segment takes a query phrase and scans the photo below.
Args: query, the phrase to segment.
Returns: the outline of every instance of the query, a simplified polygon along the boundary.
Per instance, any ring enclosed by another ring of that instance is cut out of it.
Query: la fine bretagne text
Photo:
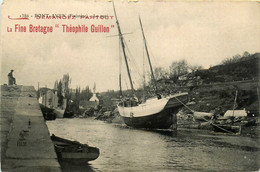
[[[48,34],[46,33],[51,33],[53,32],[55,28],[60,28],[62,32],[67,33],[82,33],[86,32],[99,33],[107,33],[110,31],[110,27],[102,25],[96,25],[92,24],[90,27],[90,28],[86,25],[72,25],[62,24],[61,27],[60,26],[59,24],[56,24],[55,27],[51,26],[46,26],[29,24],[29,26],[23,26],[19,24],[15,24],[14,31],[17,32],[24,32],[39,33]],[[8,32],[12,32],[11,28],[6,28],[9,29]],[[111,27],[114,27],[114,25],[111,25]]]

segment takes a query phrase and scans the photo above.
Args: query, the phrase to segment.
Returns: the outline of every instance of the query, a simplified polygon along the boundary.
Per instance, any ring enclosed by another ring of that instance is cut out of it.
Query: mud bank
[[[194,129],[205,130],[209,130],[215,133],[219,133],[218,132],[214,132],[214,126],[212,125],[212,121],[199,121],[195,120],[193,115],[192,114],[188,114],[182,111],[180,111],[177,115],[177,128],[184,129]],[[250,137],[257,138],[260,136],[260,119],[257,117],[253,118],[249,118],[245,117],[243,118],[237,118],[235,119],[236,123],[233,124],[236,126],[241,126],[241,130],[238,134],[237,132],[236,135],[246,136]],[[101,110],[97,113],[95,119],[98,120],[104,121],[108,123],[124,124],[124,122],[120,116],[118,110],[116,109],[112,111],[107,111]],[[215,120],[219,123],[216,124],[229,124],[231,120]]]

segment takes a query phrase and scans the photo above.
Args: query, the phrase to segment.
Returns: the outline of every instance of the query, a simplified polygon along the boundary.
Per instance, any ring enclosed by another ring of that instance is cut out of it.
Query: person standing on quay
[[[13,76],[14,69],[13,71],[12,69],[8,75],[8,85],[12,85],[15,84],[16,86],[16,80]]]

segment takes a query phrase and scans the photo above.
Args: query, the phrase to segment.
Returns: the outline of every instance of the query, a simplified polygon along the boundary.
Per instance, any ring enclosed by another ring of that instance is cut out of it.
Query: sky
[[[118,34],[115,18],[106,20],[96,19],[68,19],[64,20],[58,19],[36,19],[34,14],[47,14],[100,15],[114,16],[112,3],[104,0],[89,1],[79,0],[59,0],[55,1],[45,0],[28,0],[22,1],[11,0],[2,2],[1,9],[1,84],[7,83],[7,75],[11,69],[15,70],[14,74],[18,85],[33,85],[37,90],[37,85],[53,88],[55,81],[61,79],[63,75],[68,73],[72,79],[71,85],[74,89],[77,85],[83,88],[88,85],[92,89],[95,82],[97,91],[118,90],[119,56],[120,52]],[[251,53],[260,52],[260,3],[254,2],[182,2],[150,1],[130,2],[126,0],[119,0],[114,2],[121,29],[130,52],[130,66],[133,77],[135,89],[140,85],[144,54],[144,46],[138,17],[140,16],[146,38],[153,67],[162,67],[167,69],[172,62],[184,59],[191,65],[200,65],[206,68],[219,64],[222,60],[247,51]],[[84,25],[88,27],[88,32],[80,33],[63,32],[63,25]],[[36,26],[52,26],[54,31],[46,34],[36,32],[29,32],[29,24]],[[91,33],[91,25],[102,25],[110,28],[108,33]],[[124,64],[122,65],[123,83],[123,88],[130,88]],[[15,24],[26,27],[26,32],[15,32]],[[29,14],[29,20],[16,20],[23,14]],[[58,23],[59,27],[55,27]]]

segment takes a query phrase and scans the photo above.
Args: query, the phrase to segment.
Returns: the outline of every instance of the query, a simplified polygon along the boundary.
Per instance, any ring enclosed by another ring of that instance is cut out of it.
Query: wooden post
[[[236,107],[236,103],[238,91],[236,90],[234,102],[233,107],[233,112],[232,116],[234,117],[234,111]]]

